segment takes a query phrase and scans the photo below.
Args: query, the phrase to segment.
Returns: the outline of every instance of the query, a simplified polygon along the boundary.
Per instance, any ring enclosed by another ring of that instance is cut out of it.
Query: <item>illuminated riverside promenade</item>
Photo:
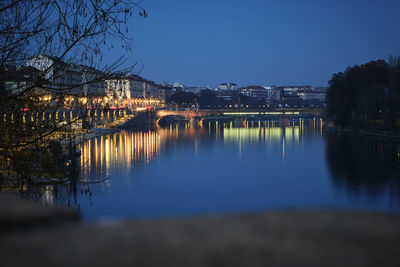
[[[130,119],[134,113],[149,109],[159,108],[165,104],[162,99],[150,97],[148,98],[134,98],[105,96],[99,97],[91,96],[87,97],[79,96],[67,95],[60,98],[55,98],[50,95],[44,95],[37,98],[37,106],[31,109],[27,107],[18,111],[8,112],[0,114],[0,126],[3,127],[7,125],[24,125],[27,131],[33,127],[45,127],[56,124],[60,128],[65,125],[69,125],[73,123],[72,127],[76,129],[101,128],[112,127],[126,121],[121,119]]]
[[[121,123],[130,118],[132,118],[135,112],[126,109],[104,110],[85,110],[75,109],[73,110],[67,110],[45,111],[39,112],[27,111],[23,111],[16,114],[12,113],[4,114],[0,120],[0,126],[17,124],[24,125],[26,129],[33,127],[45,127],[49,125],[56,125],[60,128],[63,126],[77,130],[81,129],[98,128],[106,128],[114,125],[122,119]]]

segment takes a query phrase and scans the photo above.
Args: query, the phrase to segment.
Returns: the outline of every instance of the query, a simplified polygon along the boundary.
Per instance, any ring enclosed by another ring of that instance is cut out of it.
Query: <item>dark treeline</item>
[[[209,89],[205,89],[196,94],[194,93],[182,91],[178,91],[168,97],[166,102],[170,105],[178,107],[189,108],[196,107],[204,109],[215,108],[266,108],[276,108],[284,106],[291,108],[309,107],[322,108],[324,105],[323,101],[313,100],[302,100],[297,97],[297,98],[286,96],[284,100],[270,100],[252,97],[247,96],[238,92],[231,92],[230,97],[221,97],[214,91]]]
[[[265,104],[265,101],[255,101],[249,97],[239,94],[230,100],[219,98],[215,92],[209,89],[205,89],[196,94],[190,92],[178,91],[170,96],[167,100],[168,103],[174,105],[181,107],[189,107],[196,106],[202,108],[219,108],[224,107],[228,105],[233,105],[237,104],[238,106],[245,105],[254,106],[258,105]]]
[[[326,104],[326,110],[327,118],[337,125],[345,127],[362,127],[379,130],[398,130],[400,126],[400,61],[391,57],[388,64],[384,60],[372,61],[364,65],[349,67],[346,71],[335,74],[329,82],[329,87],[327,91]]]

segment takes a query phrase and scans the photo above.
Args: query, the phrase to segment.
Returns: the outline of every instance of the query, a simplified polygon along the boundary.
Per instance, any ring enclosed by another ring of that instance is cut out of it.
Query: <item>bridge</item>
[[[291,117],[314,116],[321,116],[325,110],[322,109],[281,109],[262,110],[248,109],[226,109],[204,110],[193,109],[187,110],[168,110],[164,109],[156,111],[156,117],[158,121],[164,117],[171,116],[176,116],[181,117],[187,120],[192,121],[195,119],[201,120],[206,118],[215,117],[220,117],[218,118],[227,117],[236,118],[247,119],[251,117]]]

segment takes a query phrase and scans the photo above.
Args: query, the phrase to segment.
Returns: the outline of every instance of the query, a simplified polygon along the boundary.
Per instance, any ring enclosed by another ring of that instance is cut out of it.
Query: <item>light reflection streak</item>
[[[322,134],[322,125],[323,121],[314,119],[308,120],[301,119],[296,121],[263,121],[259,122],[255,121],[247,121],[244,123],[244,127],[228,127],[215,131],[218,136],[223,129],[223,137],[224,143],[237,143],[239,156],[240,158],[242,151],[244,143],[251,144],[265,143],[274,144],[281,144],[282,157],[283,161],[287,152],[287,145],[299,145],[303,147],[305,136],[311,134]],[[308,131],[303,130],[306,122]]]
[[[284,162],[285,158],[285,135],[283,135],[282,138],[282,159]]]
[[[323,121],[319,119],[315,120],[306,120],[302,119],[295,122],[291,121],[282,123],[274,121],[250,122],[255,128],[234,127],[233,123],[219,124],[219,128],[215,122],[209,129],[190,127],[181,128],[173,127],[164,129],[160,127],[157,131],[123,132],[102,136],[88,141],[79,146],[82,152],[80,160],[82,168],[81,174],[86,178],[94,177],[99,181],[102,177],[98,174],[105,174],[116,168],[126,170],[148,163],[159,157],[161,151],[167,151],[168,146],[174,148],[171,144],[179,141],[190,142],[187,147],[193,148],[192,144],[195,148],[192,154],[203,156],[202,145],[206,148],[208,143],[216,139],[213,135],[218,135],[218,142],[228,143],[234,153],[238,153],[239,157],[249,155],[248,148],[266,144],[276,155],[285,164],[289,163],[293,146],[303,146],[303,142],[307,143],[307,138],[321,134],[322,125]],[[51,203],[56,198],[57,191],[47,186],[42,198],[44,202]],[[110,179],[98,185],[100,191],[112,184]],[[400,159],[400,144],[395,149],[396,160]],[[342,177],[336,177],[339,186],[345,182]],[[347,154],[346,146],[342,146],[342,153]],[[354,184],[350,179],[348,187],[354,188]],[[378,149],[378,153],[384,153],[383,149]],[[336,143],[331,146],[336,149]],[[339,159],[345,158],[339,154]],[[168,158],[169,154],[162,154]],[[336,155],[336,150],[331,151]],[[339,166],[346,166],[345,163]],[[366,147],[361,143],[361,147]],[[390,189],[395,188],[391,185]]]
[[[172,126],[165,128],[157,128],[157,130],[153,130],[134,132],[122,132],[105,135],[88,141],[82,144],[78,147],[81,151],[81,175],[86,179],[90,177],[95,177],[100,180],[104,176],[109,176],[113,168],[127,171],[136,166],[150,163],[159,156],[161,150],[165,143],[169,143],[173,140],[187,140],[193,143],[194,147],[193,155],[196,155],[201,145],[201,139],[207,136],[217,142],[220,140],[226,144],[231,143],[237,145],[238,153],[241,157],[243,149],[247,149],[247,144],[257,144],[264,143],[279,144],[281,147],[283,160],[288,150],[288,145],[302,145],[304,136],[312,134],[320,134],[322,120],[302,120],[295,121],[263,121],[259,122],[255,121],[246,121],[246,127],[236,127],[234,123],[214,123],[208,122],[208,130],[203,127],[197,128],[193,125],[184,127]],[[305,124],[314,128],[310,130]],[[199,135],[203,136],[198,141]]]
[[[160,147],[160,137],[158,133],[153,131],[145,132],[123,132],[110,134],[86,141],[78,147],[81,151],[81,156],[80,160],[81,166],[81,176],[85,178],[96,176],[100,181],[101,175],[106,176],[110,174],[111,169],[130,169],[132,166],[144,163],[148,163],[153,160],[155,155],[158,155]]]

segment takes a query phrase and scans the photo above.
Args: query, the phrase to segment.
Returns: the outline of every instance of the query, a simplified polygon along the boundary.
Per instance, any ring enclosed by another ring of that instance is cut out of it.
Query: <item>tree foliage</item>
[[[231,91],[230,99],[226,99],[219,97],[215,91],[208,89],[202,89],[199,93],[195,94],[190,92],[178,91],[170,96],[167,100],[167,104],[168,103],[182,107],[192,107],[194,104],[200,108],[208,109],[211,108],[222,108],[230,106],[234,106],[241,107],[246,106],[257,107],[260,105],[265,104],[265,102],[255,100],[245,95],[241,94],[237,91]]]
[[[23,185],[32,181],[32,177],[43,176],[43,172],[57,166],[53,161],[58,159],[54,155],[54,148],[58,146],[50,143],[53,139],[52,134],[64,126],[55,120],[43,120],[39,125],[36,118],[44,113],[56,115],[57,111],[63,107],[65,98],[68,94],[68,89],[102,81],[110,72],[130,70],[135,64],[124,69],[122,67],[126,62],[125,58],[119,58],[109,64],[102,64],[103,52],[115,49],[131,50],[132,37],[129,33],[129,25],[135,15],[147,17],[146,11],[134,2],[123,0],[34,0],[30,1],[22,0],[2,0],[0,5],[0,155],[0,183],[6,179],[19,178],[12,180]],[[85,65],[92,68],[97,74],[89,80],[75,80],[61,87],[52,77],[56,73],[51,69],[56,66],[63,66],[64,62],[77,66]],[[30,71],[26,74],[22,73],[28,68],[23,67],[26,61],[38,55],[47,55],[53,59],[53,63],[40,71]],[[9,76],[18,72],[18,77],[13,79],[15,85],[11,90],[6,86]],[[42,101],[49,92],[53,96],[53,101]],[[81,120],[85,113],[81,112],[74,120]],[[81,111],[87,108],[82,104]],[[50,170],[50,176],[55,175]],[[25,112],[29,107],[29,114]],[[53,90],[57,87],[62,89]]]
[[[400,66],[393,67],[382,60],[378,60],[359,66],[354,66],[349,68],[344,72],[334,74],[329,82],[329,87],[327,91],[326,106],[327,117],[335,123],[344,126],[358,126],[377,127],[395,129],[399,127],[400,111]]]
[[[195,94],[190,92],[178,91],[168,97],[167,102],[183,107],[191,107],[197,103],[197,99]]]
[[[200,107],[202,108],[206,108],[211,106],[218,105],[218,100],[215,92],[209,89],[204,89],[206,90],[201,90],[198,95],[198,99]]]

